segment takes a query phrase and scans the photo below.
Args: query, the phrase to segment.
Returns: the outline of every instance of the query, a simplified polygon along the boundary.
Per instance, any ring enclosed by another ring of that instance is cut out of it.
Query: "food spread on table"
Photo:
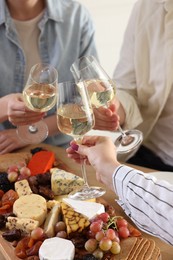
[[[83,179],[68,171],[66,166],[62,162],[57,160],[53,152],[47,151],[41,149],[37,149],[29,153],[20,153],[13,155],[13,160],[9,163],[3,165],[0,175],[0,225],[2,237],[9,242],[14,249],[15,254],[19,259],[36,260],[60,260],[64,259],[69,260],[92,260],[96,259],[111,260],[122,259],[131,260],[138,259],[153,260],[160,259],[160,250],[155,244],[154,240],[145,238],[141,234],[141,232],[134,227],[121,216],[117,216],[114,208],[101,198],[88,201],[73,200],[68,198],[68,194],[77,187],[83,185]]]

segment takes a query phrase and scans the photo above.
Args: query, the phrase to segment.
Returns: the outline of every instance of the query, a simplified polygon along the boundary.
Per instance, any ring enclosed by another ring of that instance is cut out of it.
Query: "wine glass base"
[[[106,191],[102,188],[100,187],[96,187],[90,186],[92,187],[83,187],[79,189],[73,191],[67,196],[70,198],[76,200],[86,200],[100,197],[105,194]]]
[[[123,140],[123,136],[121,135],[116,139],[114,143],[117,148],[117,154],[125,154],[130,152],[134,150],[140,145],[143,140],[143,135],[141,131],[135,129],[133,130],[127,130],[123,132],[128,136],[131,136],[132,138],[132,142],[131,142],[126,145],[122,142]]]
[[[25,143],[28,144],[33,144],[40,143],[46,139],[48,135],[48,129],[47,125],[44,121],[40,120],[42,121],[37,122],[30,126],[28,125],[23,125],[18,127],[17,130],[18,137]]]

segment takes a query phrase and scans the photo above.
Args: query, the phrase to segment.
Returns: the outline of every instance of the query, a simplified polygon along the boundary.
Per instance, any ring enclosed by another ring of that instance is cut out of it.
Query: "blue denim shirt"
[[[71,64],[78,58],[84,55],[93,55],[97,57],[97,54],[94,39],[94,27],[89,12],[78,2],[70,0],[46,0],[47,5],[43,17],[38,24],[40,31],[39,44],[38,42],[40,55],[42,62],[52,64],[58,71],[58,81],[61,82],[73,79],[70,69]],[[4,96],[10,93],[22,92],[24,86],[25,74],[25,67],[26,63],[25,56],[19,42],[18,36],[14,24],[7,7],[5,0],[0,0],[0,97]],[[45,142],[54,145],[63,145],[68,142],[69,138],[59,133],[57,136],[47,138]],[[14,127],[7,121],[0,124],[0,130]],[[55,108],[47,113],[51,114],[55,112]]]

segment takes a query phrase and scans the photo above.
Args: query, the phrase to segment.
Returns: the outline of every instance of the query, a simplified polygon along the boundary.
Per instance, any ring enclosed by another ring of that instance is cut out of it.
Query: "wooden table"
[[[81,176],[80,170],[80,166],[71,160],[67,158],[66,153],[64,149],[43,144],[42,147],[46,148],[45,149],[54,151],[56,155],[56,157],[61,159],[71,170],[71,172],[75,173],[77,175]],[[160,249],[161,250],[162,260],[173,260],[173,247],[167,244],[159,239],[149,235],[143,232],[143,236],[147,238],[152,238]],[[14,256],[13,250],[4,239],[0,239],[0,260],[17,260],[19,259]],[[122,209],[116,202],[116,196],[114,192],[109,189],[107,189],[107,193],[103,196],[105,200],[115,208],[118,215],[121,215],[125,217],[130,222],[131,222],[129,218],[127,217]],[[96,179],[94,170],[89,166],[87,166],[87,171],[88,181],[90,185],[101,186],[106,187],[100,184]],[[133,166],[133,167],[141,170],[147,173],[152,171],[153,170],[141,167]],[[37,145],[32,145],[20,150],[21,151],[28,151],[33,148],[39,146]]]

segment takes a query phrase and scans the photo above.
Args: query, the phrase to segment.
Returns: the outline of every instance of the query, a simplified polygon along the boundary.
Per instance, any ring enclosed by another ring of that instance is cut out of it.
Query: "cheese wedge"
[[[47,215],[44,225],[44,230],[45,234],[49,237],[51,237],[55,236],[55,225],[58,221],[60,217],[60,212],[61,210],[60,203],[59,203],[55,205]]]
[[[61,238],[55,237],[44,240],[39,250],[39,259],[42,260],[73,260],[75,255],[75,248],[73,244],[70,240],[63,239]]]
[[[76,232],[76,231],[80,233],[81,232],[87,227],[90,225],[90,221],[86,217],[79,213],[74,211],[74,209],[63,202],[61,202],[61,208],[64,222],[65,222],[67,229],[67,234],[70,235],[70,233]]]
[[[27,195],[19,197],[20,198],[16,200],[13,205],[13,213],[19,218],[29,218],[35,220],[36,220],[39,222],[39,226],[42,225],[46,217],[47,213],[47,206],[46,201],[42,196],[35,194],[29,194],[31,195]]]
[[[83,179],[69,172],[57,168],[53,168],[50,170],[51,174],[51,188],[55,196],[56,195],[64,195],[68,194],[78,187],[83,186],[84,182]]]
[[[68,205],[72,207],[74,210],[75,211],[82,214],[90,220],[91,219],[95,217],[99,214],[104,213],[105,211],[104,205],[100,203],[92,202],[83,201],[75,200],[68,198],[64,198],[63,201],[64,202]]]
[[[39,226],[39,222],[35,220],[27,218],[8,217],[7,220],[6,224],[6,228],[11,229],[19,229],[23,231],[25,233],[31,233],[31,231],[35,229],[35,228]]]
[[[33,193],[31,189],[27,180],[25,179],[15,182],[15,190],[20,198],[21,195],[22,196],[29,195]]]

